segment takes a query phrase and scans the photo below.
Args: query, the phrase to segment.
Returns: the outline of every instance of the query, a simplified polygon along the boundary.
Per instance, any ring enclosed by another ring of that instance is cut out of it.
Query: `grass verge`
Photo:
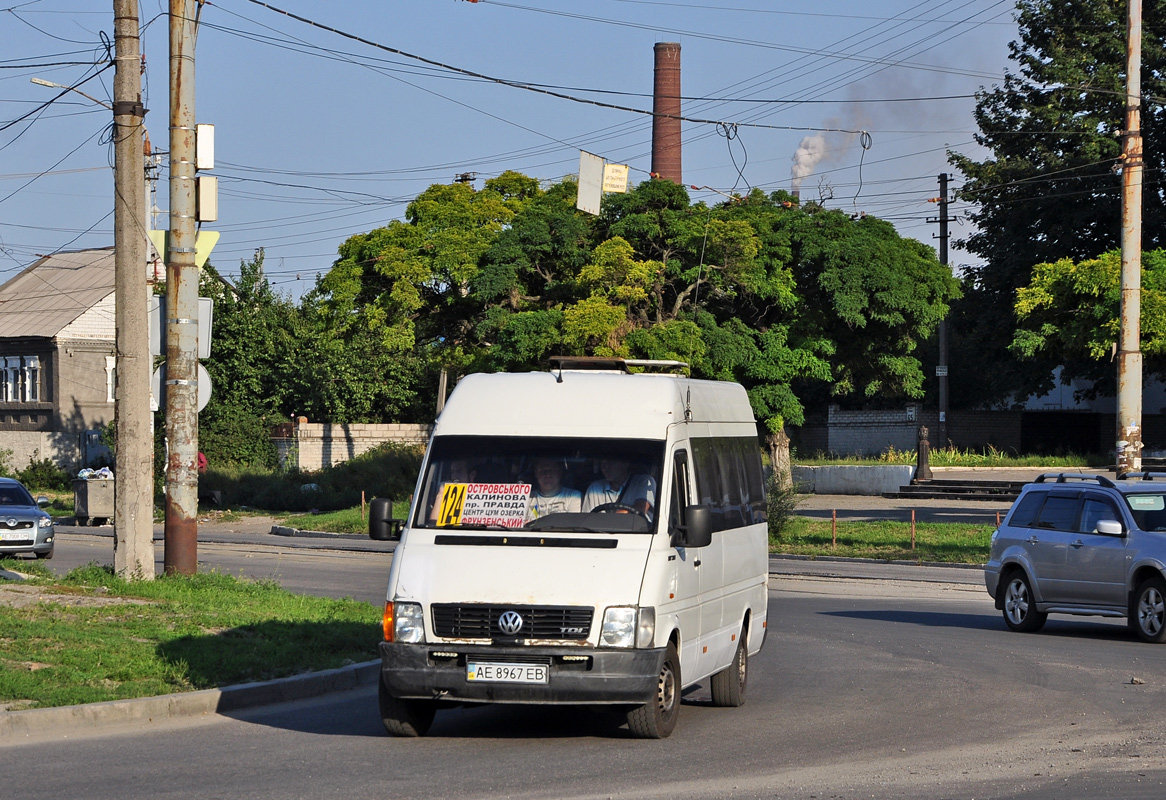
[[[57,579],[40,563],[0,559],[0,568],[34,575],[28,582],[0,584],[0,709],[17,710],[161,695],[289,676],[375,659],[379,640],[381,610],[367,603],[293,594],[268,581],[251,582],[216,573],[160,577],[154,581],[129,583],[116,577],[110,569],[90,564]]]
[[[787,522],[778,536],[771,536],[770,547],[773,553],[823,557],[827,556],[969,564],[982,564],[987,561],[991,534],[996,526],[950,523],[916,523],[914,549],[911,545],[911,523],[894,521],[854,522],[838,522],[835,530],[832,521],[794,517]]]
[[[368,535],[368,507],[358,507],[343,509],[334,511],[289,515],[279,517],[281,524],[302,530]],[[396,501],[393,506],[393,517],[398,518],[407,518],[410,509],[408,501]]]

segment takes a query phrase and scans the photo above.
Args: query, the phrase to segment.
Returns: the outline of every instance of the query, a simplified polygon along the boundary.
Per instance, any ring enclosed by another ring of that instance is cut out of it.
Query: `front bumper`
[[[26,538],[14,540],[10,539],[0,540],[0,556],[27,553],[47,554],[53,551],[56,531],[54,527],[47,529],[33,529],[32,533]]]
[[[402,698],[440,699],[464,702],[554,704],[638,704],[649,702],[654,696],[665,653],[663,649],[637,650],[619,650],[543,647],[430,644],[402,644],[381,642],[382,680],[390,695]],[[468,681],[466,673],[467,660],[482,662],[529,663],[536,658],[549,665],[547,684],[487,683]]]

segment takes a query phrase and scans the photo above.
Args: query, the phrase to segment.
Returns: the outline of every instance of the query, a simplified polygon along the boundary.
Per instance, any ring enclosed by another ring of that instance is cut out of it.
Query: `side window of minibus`
[[[669,521],[670,534],[682,529],[686,524],[686,509],[689,504],[689,473],[687,453],[685,450],[677,450],[674,454],[673,463],[674,467],[671,497],[671,507]]]

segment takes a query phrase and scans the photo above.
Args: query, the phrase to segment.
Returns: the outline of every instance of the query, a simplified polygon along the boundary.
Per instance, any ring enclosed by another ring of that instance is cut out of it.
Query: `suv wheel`
[[[1135,591],[1131,622],[1138,636],[1144,641],[1152,643],[1161,643],[1166,641],[1166,583],[1161,576],[1154,576],[1142,582]]]
[[[1020,632],[1034,632],[1040,629],[1047,619],[1047,614],[1037,611],[1034,597],[1029,580],[1023,570],[1016,570],[1008,574],[1004,589],[1003,612],[1004,619],[1009,629]]]

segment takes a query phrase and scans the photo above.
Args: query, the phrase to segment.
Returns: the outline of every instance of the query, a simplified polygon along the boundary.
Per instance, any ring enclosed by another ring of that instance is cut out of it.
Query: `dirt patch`
[[[98,607],[118,605],[146,605],[152,602],[144,599],[107,596],[87,591],[76,593],[64,592],[50,588],[24,584],[0,584],[0,606],[20,608],[44,602],[70,607]]]

